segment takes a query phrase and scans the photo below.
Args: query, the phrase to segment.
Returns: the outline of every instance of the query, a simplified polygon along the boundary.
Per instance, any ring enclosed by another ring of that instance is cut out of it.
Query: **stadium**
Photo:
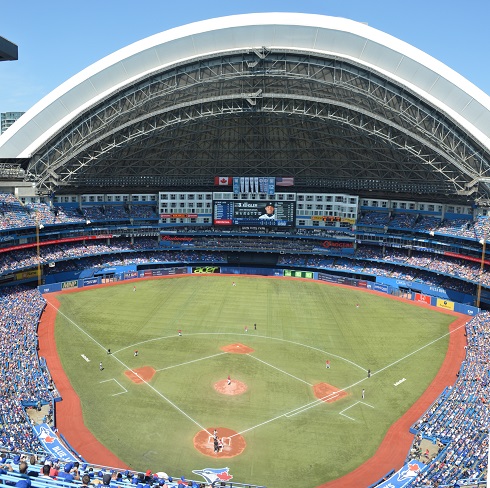
[[[400,40],[356,21],[310,14],[272,13],[239,15],[190,24],[149,37],[109,55],[69,79],[35,105],[0,137],[1,383],[0,480],[24,488],[80,485],[84,474],[107,486],[282,486],[295,475],[299,486],[351,487],[485,486],[488,474],[488,384],[490,277],[486,249],[490,224],[490,97],[442,63]],[[198,367],[179,376],[191,386],[185,392],[166,371],[200,360]],[[226,399],[203,387],[205,381],[216,389],[242,385],[244,390]],[[109,437],[135,414],[132,438]],[[21,464],[35,453],[34,469],[48,474],[27,479]],[[219,414],[215,419],[202,407],[204,396]],[[142,394],[144,387],[161,398],[160,404]],[[339,450],[338,469],[320,458],[332,459]],[[275,386],[274,395],[265,395],[271,375]],[[326,429],[337,438],[335,447],[327,443]],[[295,452],[289,439],[294,435],[302,447]],[[213,451],[214,440],[221,433],[222,445]],[[12,60],[17,50],[1,46]],[[303,460],[300,449],[317,456]],[[166,439],[151,435],[166,428]],[[173,459],[168,444],[178,451]]]

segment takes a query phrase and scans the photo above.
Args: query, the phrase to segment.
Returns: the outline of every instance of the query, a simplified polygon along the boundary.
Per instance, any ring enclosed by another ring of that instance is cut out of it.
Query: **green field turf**
[[[448,325],[454,317],[385,297],[317,282],[254,277],[193,276],[137,282],[137,291],[129,283],[60,295],[61,308],[56,321],[55,337],[63,366],[81,400],[86,425],[101,442],[136,470],[164,471],[172,475],[200,479],[192,469],[229,467],[234,481],[263,484],[270,488],[289,486],[292,480],[301,480],[301,487],[313,487],[348,473],[372,456],[390,425],[418,399],[439,370],[448,346]],[[240,456],[218,460],[195,451],[192,440],[199,430],[216,426],[242,432],[248,446]],[[346,389],[349,395],[333,403],[315,402],[312,385],[322,382]],[[249,385],[246,394],[226,397],[214,391],[213,384],[229,375]],[[134,384],[124,374],[125,370],[151,365],[157,372],[149,384]],[[223,353],[220,347],[239,342],[255,350],[249,355]],[[366,393],[364,403],[359,403],[363,387]],[[326,358],[331,360],[331,369],[325,369]],[[407,379],[395,388],[394,383],[403,378]],[[99,361],[103,361],[104,370],[99,372]],[[370,379],[366,374],[368,367],[373,372]]]

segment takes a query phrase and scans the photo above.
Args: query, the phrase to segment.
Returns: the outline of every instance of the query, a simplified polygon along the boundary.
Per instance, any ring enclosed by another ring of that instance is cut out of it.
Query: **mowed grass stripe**
[[[315,282],[246,277],[199,276],[138,282],[135,293],[130,283],[60,296],[61,310],[70,320],[58,315],[56,337],[63,365],[82,401],[85,422],[100,440],[134,468],[145,471],[149,468],[193,478],[192,469],[229,466],[235,480],[267,485],[271,488],[285,485],[300,475],[306,476],[305,486],[314,486],[349,472],[373,454],[388,427],[414,403],[435,376],[447,349],[449,316],[383,297]],[[227,427],[238,431],[252,429],[245,434],[247,448],[241,456],[224,461],[205,457],[194,450],[191,442],[197,427],[145,385],[137,385],[128,380],[117,359],[129,368],[147,365],[159,370],[149,384],[202,425]],[[316,401],[311,387],[281,372],[286,372],[310,384],[326,382],[340,388],[352,386],[347,397],[337,402],[308,409],[287,419],[284,414]],[[249,388],[245,394],[238,397],[224,397],[213,390],[213,383],[228,375],[246,382]],[[255,350],[252,356],[229,354],[220,355],[221,347],[240,341]],[[347,412],[355,421],[339,415],[341,411],[358,401],[363,386],[366,390],[366,401],[375,408],[357,406]],[[115,378],[129,392],[113,397],[115,387],[98,382]],[[72,324],[74,323],[105,347],[118,352],[113,359]],[[365,370],[369,367],[373,373],[389,365],[387,369],[367,380]],[[439,340],[396,364],[402,358],[442,336]],[[104,360],[104,371],[100,374],[97,363]],[[403,377],[408,379],[398,387],[392,385]],[[331,370],[325,368],[326,358],[332,359]],[[89,364],[80,357],[82,353],[92,360]],[[183,337],[177,337],[177,329],[183,329]],[[140,350],[137,358],[133,356],[133,348]],[[194,360],[217,355],[205,361]]]

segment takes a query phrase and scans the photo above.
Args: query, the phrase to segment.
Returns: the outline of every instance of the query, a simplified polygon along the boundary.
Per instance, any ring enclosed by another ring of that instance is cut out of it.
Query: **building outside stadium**
[[[19,224],[6,223],[3,235],[5,252],[14,253],[26,248],[40,257],[44,250],[90,240],[112,244],[126,238],[133,250],[145,237],[153,240],[142,249],[169,253],[190,251],[225,253],[224,264],[235,272],[244,269],[255,274],[272,274],[271,270],[287,268],[285,276],[311,272],[319,280],[340,282],[399,295],[471,315],[490,303],[486,250],[488,228],[490,99],[473,85],[436,60],[397,39],[353,21],[313,15],[276,13],[243,15],[195,23],[147,38],[99,61],[63,84],[28,111],[0,140],[5,192],[14,194],[29,210]],[[55,273],[57,258],[46,259],[42,265],[6,269],[2,283],[38,282],[51,291],[88,279],[98,284],[121,278],[147,277],[151,268],[103,268],[97,276]],[[367,274],[361,271],[374,262],[390,264],[389,273],[381,267]],[[18,178],[10,177],[17,163]]]

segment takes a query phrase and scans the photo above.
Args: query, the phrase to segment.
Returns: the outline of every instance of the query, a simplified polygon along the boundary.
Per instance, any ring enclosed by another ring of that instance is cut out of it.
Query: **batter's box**
[[[113,381],[114,382],[118,384],[121,390],[120,392],[113,394],[112,395],[112,396],[116,396],[122,394],[127,393],[128,390],[122,385],[114,378],[106,380],[100,382],[100,383],[104,383]]]
[[[231,446],[231,437],[222,437],[221,440],[223,444],[223,446]],[[210,435],[208,439],[208,443],[210,444],[214,444],[214,436]]]

